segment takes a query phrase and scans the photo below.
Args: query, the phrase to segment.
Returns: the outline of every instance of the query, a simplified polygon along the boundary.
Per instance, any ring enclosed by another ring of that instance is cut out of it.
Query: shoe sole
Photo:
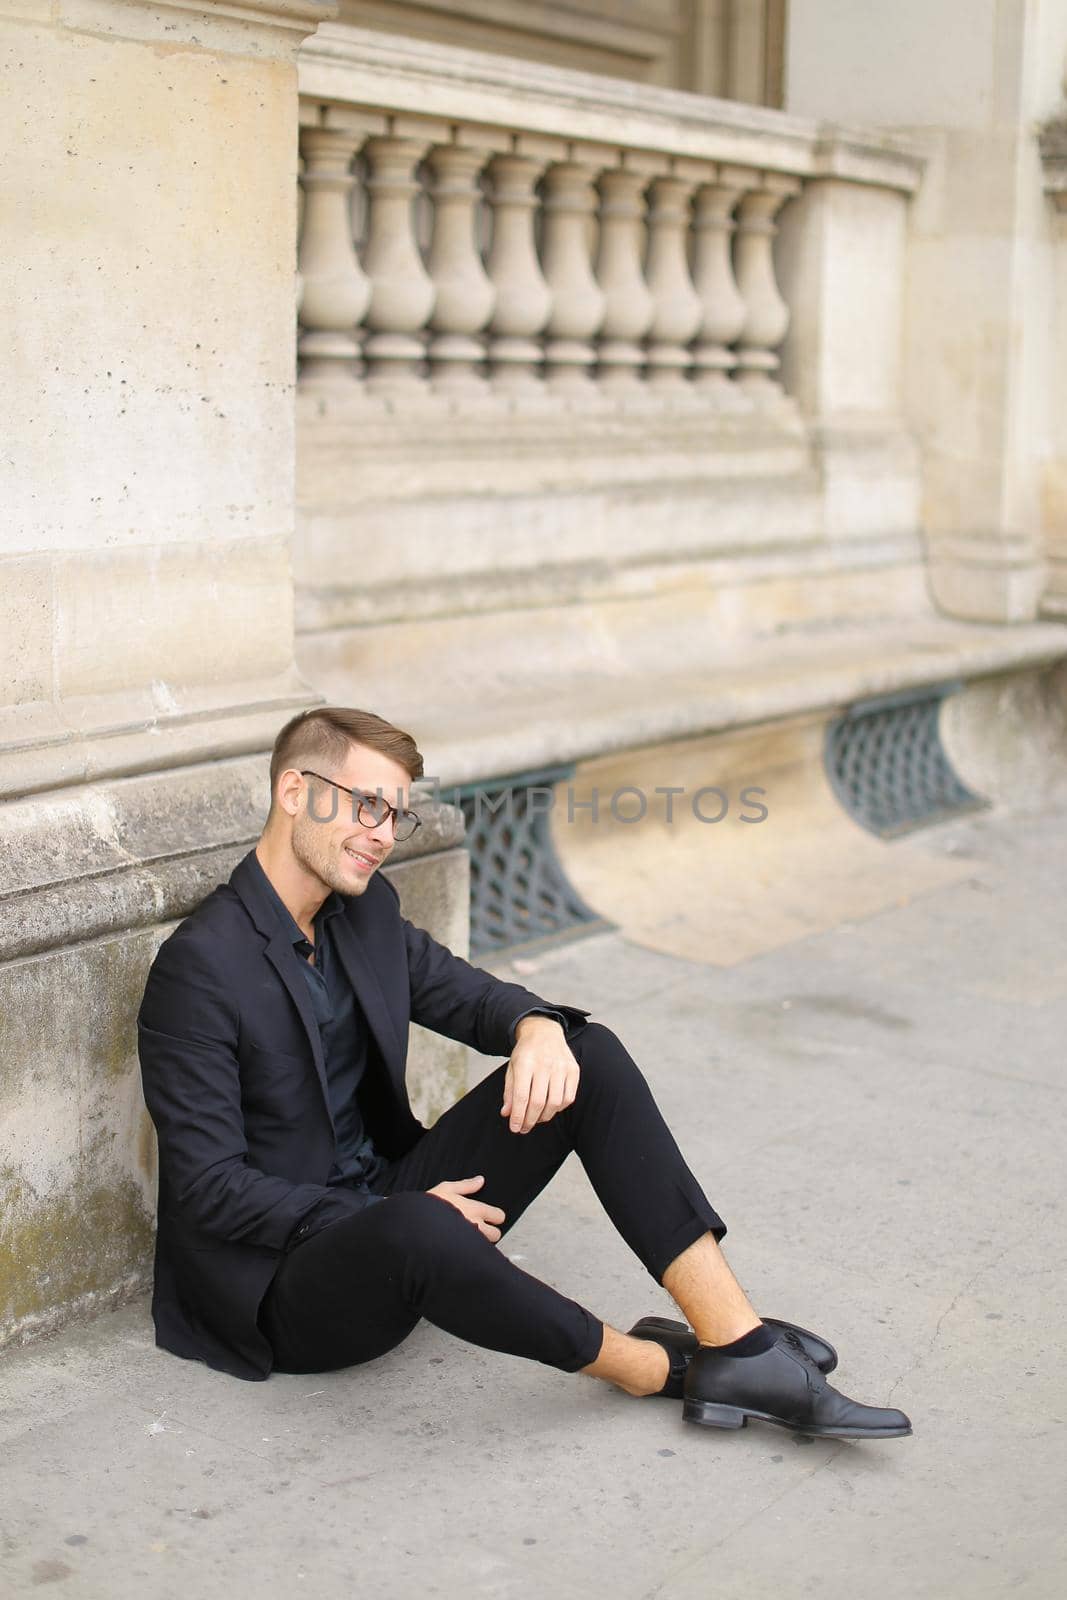
[[[763,1422],[814,1437],[872,1439],[887,1439],[910,1436],[913,1431],[911,1427],[901,1428],[828,1427],[793,1422],[765,1413],[708,1402],[686,1399],[683,1404],[683,1420],[699,1425],[731,1430],[745,1428],[750,1419]]]

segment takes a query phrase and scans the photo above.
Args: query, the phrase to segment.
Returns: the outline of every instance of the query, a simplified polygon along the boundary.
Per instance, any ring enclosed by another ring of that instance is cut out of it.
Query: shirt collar
[[[251,854],[252,865],[259,875],[281,926],[285,929],[294,945],[307,943],[306,937],[265,872],[254,850]],[[331,890],[313,919],[316,929],[320,928],[333,916],[344,910],[345,900],[336,890]]]

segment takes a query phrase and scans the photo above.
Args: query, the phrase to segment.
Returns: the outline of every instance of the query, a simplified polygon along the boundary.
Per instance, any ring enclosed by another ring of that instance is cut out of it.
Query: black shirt
[[[288,934],[305,980],[320,1033],[325,1064],[329,1105],[336,1137],[335,1161],[326,1182],[365,1190],[388,1163],[376,1153],[363,1125],[357,1092],[369,1062],[369,1052],[376,1048],[336,949],[331,928],[332,920],[344,910],[344,898],[332,890],[313,919],[314,945],[307,939],[253,854],[253,860],[268,889],[280,921]]]
[[[336,1137],[335,1161],[327,1180],[330,1185],[342,1184],[365,1193],[388,1164],[375,1150],[362,1122],[357,1092],[369,1062],[369,1052],[377,1049],[338,955],[331,930],[332,920],[344,910],[344,898],[331,890],[313,919],[314,943],[309,942],[267,876],[253,850],[251,860],[261,875],[281,924],[288,933],[305,980],[320,1033],[325,1064],[329,1106]],[[512,1048],[518,1023],[529,1014],[550,1015],[566,1029],[566,1017],[548,1007],[534,1007],[516,1017],[509,1027]]]

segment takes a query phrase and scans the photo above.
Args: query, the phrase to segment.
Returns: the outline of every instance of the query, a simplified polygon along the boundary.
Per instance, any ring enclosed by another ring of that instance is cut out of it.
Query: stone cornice
[[[74,32],[145,41],[265,55],[285,53],[292,57],[300,43],[321,24],[337,16],[338,0],[219,0],[219,4],[198,0],[57,0],[52,21]]]
[[[151,6],[197,12],[211,17],[224,16],[240,20],[250,20],[283,28],[298,29],[304,36],[321,23],[335,19],[339,10],[338,0],[221,0],[217,3],[207,4],[200,0],[151,0]]]
[[[301,49],[298,59],[300,94],[310,101],[328,101],[401,118],[421,117],[484,127],[489,135],[508,140],[513,134],[659,153],[689,160],[727,163],[803,177],[828,176],[910,192],[919,186],[925,161],[918,147],[899,136],[868,129],[840,127],[760,107],[479,52],[403,38],[328,22]]]

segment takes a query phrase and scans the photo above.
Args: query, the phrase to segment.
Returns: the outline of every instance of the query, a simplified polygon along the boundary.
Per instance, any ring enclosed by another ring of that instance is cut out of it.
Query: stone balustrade
[[[779,216],[808,179],[823,174],[869,181],[873,154],[879,183],[887,182],[887,154],[783,114],[326,25],[303,49],[300,62],[303,217],[300,251],[300,381],[305,388],[359,385],[367,397],[561,397],[591,400],[666,396],[732,412],[781,405],[779,354],[792,314],[776,275],[774,246]],[[912,187],[916,171],[902,155],[888,180]]]
[[[727,681],[734,716],[747,714],[740,661],[771,659],[785,634],[832,633],[842,619],[895,629],[929,610],[919,528],[919,461],[902,408],[900,360],[909,206],[924,163],[901,139],[756,107],[327,24],[301,48],[299,66],[302,188],[300,373],[296,409],[297,519],[293,550],[298,665],[331,700],[366,703],[425,734],[431,767],[446,783],[521,772],[594,752],[707,731],[713,683]],[[762,718],[797,689],[790,669],[759,704]]]

